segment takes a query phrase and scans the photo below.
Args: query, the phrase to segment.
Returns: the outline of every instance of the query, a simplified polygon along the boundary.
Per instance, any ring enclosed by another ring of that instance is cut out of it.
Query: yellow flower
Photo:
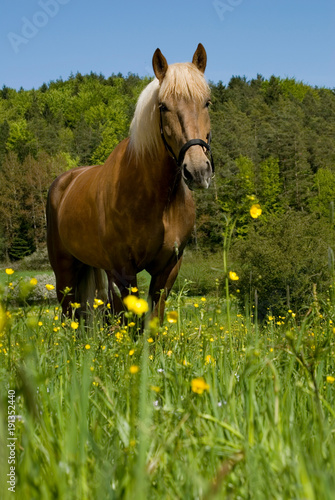
[[[79,327],[79,323],[74,321],[72,321],[71,324],[71,328],[75,330]]]
[[[147,302],[143,299],[137,297],[133,295],[128,295],[124,300],[124,302],[129,311],[133,312],[137,315],[140,316],[148,311],[149,307]]]
[[[30,283],[32,286],[36,286],[38,282],[36,278],[32,278],[30,281]]]
[[[237,272],[230,271],[229,273],[229,277],[232,281],[236,281],[239,280],[239,276],[235,273]]]
[[[132,287],[131,290],[132,293],[137,293],[138,292],[138,288],[136,287]]]
[[[38,323],[38,326],[42,326],[43,324],[40,320]]]
[[[326,378],[327,382],[332,384],[333,383],[335,382],[335,377],[331,376],[327,376]]]
[[[167,352],[167,356],[171,357],[170,356],[172,355],[172,351],[170,350]]]
[[[253,204],[250,209],[250,213],[251,217],[255,219],[259,217],[262,213],[262,210],[259,204]]]
[[[85,347],[86,350],[89,350],[91,348],[89,344],[86,344]]]
[[[208,364],[213,363],[214,365],[215,361],[214,358],[210,355],[208,355],[207,354],[205,363]]]
[[[150,337],[151,338],[149,338],[146,340],[150,343],[153,343],[154,341],[154,339]]]
[[[4,329],[5,326],[7,321],[8,316],[4,310],[0,304],[0,335]]]
[[[132,356],[134,354],[135,350],[133,349],[132,348],[129,352],[129,356]]]
[[[5,272],[6,272],[7,275],[12,275],[14,272],[15,271],[11,268],[6,268]]]
[[[198,394],[202,394],[206,389],[208,391],[210,387],[205,381],[202,377],[198,377],[200,378],[196,378],[191,381],[191,385],[192,391]]]
[[[160,387],[158,386],[150,386],[150,389],[157,393],[160,392]]]
[[[199,307],[199,304],[195,303],[194,302],[194,307],[197,308]]]
[[[202,297],[201,300],[202,302],[206,302],[206,297]]]
[[[45,286],[48,291],[51,291],[55,289],[55,287],[51,284],[46,284]]]
[[[170,323],[177,323],[178,317],[178,312],[176,311],[171,311],[167,313],[167,321]]]
[[[81,307],[81,304],[76,302],[72,303],[70,303],[70,305],[73,309],[77,309]]]
[[[94,304],[93,305],[94,309],[95,309],[100,306],[104,304],[104,302],[100,299],[95,298],[94,300]]]
[[[136,365],[131,365],[129,369],[129,370],[131,374],[135,374],[138,373],[139,369],[140,368]]]

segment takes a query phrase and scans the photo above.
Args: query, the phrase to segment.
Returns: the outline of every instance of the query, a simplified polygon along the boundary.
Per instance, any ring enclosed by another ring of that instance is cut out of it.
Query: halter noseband
[[[210,160],[212,171],[212,179],[214,176],[215,170],[213,157],[212,152],[210,147],[211,137],[211,132],[208,138],[208,143],[200,139],[192,139],[186,142],[182,147],[177,158],[174,153],[171,147],[166,140],[163,129],[162,116],[162,110],[160,107],[160,131],[162,139],[166,149],[179,167],[181,167],[186,153],[189,148],[196,145],[199,145],[204,148],[209,152],[210,156]]]

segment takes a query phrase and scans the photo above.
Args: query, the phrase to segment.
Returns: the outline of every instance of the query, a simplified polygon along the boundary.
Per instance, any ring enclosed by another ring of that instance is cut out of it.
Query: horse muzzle
[[[200,189],[206,189],[210,186],[211,180],[214,175],[214,163],[209,143],[205,142],[200,139],[192,139],[183,146],[180,151],[177,163],[181,169],[182,176],[186,184],[191,190]],[[185,162],[185,156],[190,147],[198,145],[205,149],[205,153],[201,155],[201,158],[197,158],[196,161],[191,161],[191,157]]]

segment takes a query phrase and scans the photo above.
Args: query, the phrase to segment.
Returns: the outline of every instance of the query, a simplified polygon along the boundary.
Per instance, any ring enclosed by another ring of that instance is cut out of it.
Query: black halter
[[[207,150],[210,156],[210,160],[212,171],[212,177],[214,177],[215,170],[213,157],[212,152],[210,147],[211,137],[211,132],[208,138],[208,143],[200,139],[192,139],[186,142],[182,147],[177,158],[174,153],[171,147],[166,140],[164,135],[162,119],[162,111],[160,107],[160,131],[163,142],[167,150],[178,166],[181,167],[186,153],[189,148],[196,145],[199,145]]]

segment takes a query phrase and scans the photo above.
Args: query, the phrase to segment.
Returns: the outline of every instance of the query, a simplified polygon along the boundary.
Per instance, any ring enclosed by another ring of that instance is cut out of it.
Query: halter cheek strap
[[[186,153],[189,148],[193,146],[198,145],[204,148],[209,152],[210,156],[210,160],[212,171],[212,177],[214,177],[215,168],[212,153],[210,146],[211,138],[211,133],[209,134],[208,143],[200,139],[192,139],[186,142],[182,147],[179,153],[178,158],[175,156],[173,151],[171,147],[166,140],[163,129],[162,116],[162,112],[160,108],[160,131],[162,139],[166,149],[179,167],[181,167]]]

